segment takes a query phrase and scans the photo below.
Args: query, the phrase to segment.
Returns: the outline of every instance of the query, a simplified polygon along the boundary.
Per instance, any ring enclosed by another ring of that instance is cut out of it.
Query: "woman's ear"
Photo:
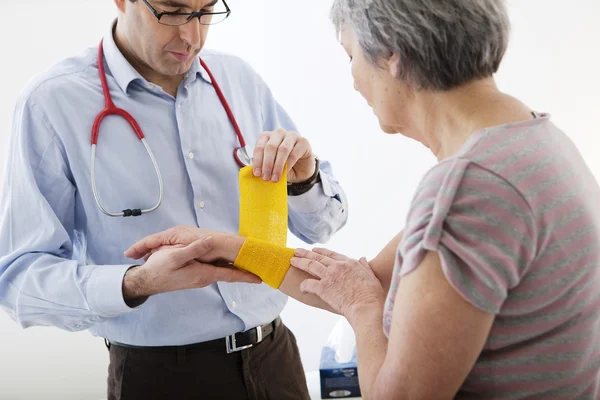
[[[391,74],[393,78],[397,78],[399,77],[400,67],[400,59],[398,55],[399,54],[393,53],[389,59],[386,62],[388,72]]]

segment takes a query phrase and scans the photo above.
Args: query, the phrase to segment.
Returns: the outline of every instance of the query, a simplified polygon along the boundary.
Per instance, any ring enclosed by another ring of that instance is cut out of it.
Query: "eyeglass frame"
[[[196,12],[187,13],[177,12],[163,12],[159,13],[147,0],[142,0],[143,4],[144,3],[157,19],[157,21],[163,25],[168,26],[181,26],[186,24],[196,18],[200,21],[202,16],[209,15],[218,15],[227,14],[223,21],[229,17],[231,13],[231,10],[227,4],[225,0],[222,1],[227,11],[213,12],[205,12],[201,10]],[[165,15],[176,16],[186,16],[188,17],[187,21],[182,24],[178,25],[172,25],[161,23],[160,19]],[[204,25],[212,25],[210,24],[201,24]]]

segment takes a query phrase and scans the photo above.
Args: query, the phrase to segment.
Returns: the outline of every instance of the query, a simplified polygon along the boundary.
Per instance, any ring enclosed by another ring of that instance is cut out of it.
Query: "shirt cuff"
[[[97,314],[104,318],[111,318],[130,311],[135,310],[126,304],[123,295],[122,287],[125,274],[133,265],[99,265],[92,273],[88,279],[87,288],[87,300],[91,310]]]
[[[336,195],[333,192],[329,178],[326,174],[321,173],[321,182],[317,183],[309,190],[305,193],[295,196],[288,196],[289,206],[299,213],[314,213],[323,210],[327,205],[329,200]]]

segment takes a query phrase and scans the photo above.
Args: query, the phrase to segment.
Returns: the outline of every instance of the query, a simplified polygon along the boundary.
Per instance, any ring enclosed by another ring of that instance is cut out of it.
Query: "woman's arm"
[[[381,305],[369,305],[355,308],[353,313],[347,317],[356,333],[361,387],[365,398],[382,400],[391,399],[450,399],[454,397],[474,364],[485,343],[494,320],[494,315],[481,311],[463,299],[449,283],[442,270],[440,259],[437,253],[430,252],[416,269],[402,278],[396,297],[389,340],[382,333],[383,313]]]
[[[315,278],[306,272],[290,267],[279,288],[280,291],[297,300],[307,305],[332,312],[335,312],[329,305],[316,295],[304,293],[300,290],[301,283],[308,278]],[[221,236],[221,240],[217,240],[217,247],[215,250],[219,258],[227,262],[232,263],[235,261],[246,238],[236,235]]]
[[[307,305],[325,310],[337,314],[326,302],[316,295],[308,293],[303,293],[300,288],[301,283],[305,280],[310,278],[314,278],[313,276],[301,270],[291,267],[290,268],[278,290],[297,300]]]
[[[314,277],[308,273],[296,268],[290,268],[279,290],[305,304],[335,313],[337,312],[318,296],[310,293],[304,293],[300,290],[300,286],[303,281],[307,279],[314,279]],[[396,258],[396,251],[404,233],[401,231],[387,244],[373,260],[368,262],[378,280],[379,280],[386,294],[389,291]],[[330,255],[335,254],[333,253],[324,252]]]
[[[402,231],[394,237],[380,252],[373,260],[369,261],[369,263],[375,275],[381,283],[386,293],[389,291],[396,258],[396,252],[403,235],[403,231]]]
[[[308,273],[296,268],[290,268],[287,273],[279,288],[280,291],[297,300],[307,305],[323,309],[331,312],[335,312],[330,306],[319,297],[312,294],[304,293],[300,290],[300,286],[303,281],[315,277]],[[393,272],[396,256],[396,250],[402,238],[403,232],[400,232],[386,245],[374,259],[369,262],[374,273],[381,283],[386,293],[389,289]],[[245,238],[235,235],[229,235],[226,240],[221,242],[222,247],[219,251],[221,257],[232,264],[235,260],[244,242]]]
[[[203,230],[189,226],[178,226],[149,236],[132,245],[125,255],[134,259],[143,257],[164,246],[185,245],[207,236],[212,236],[215,240],[215,247],[202,262],[213,262],[220,259],[228,263],[234,263],[246,238],[237,235]],[[330,306],[316,295],[304,293],[300,290],[300,286],[303,281],[314,277],[308,273],[295,268],[290,268],[280,286],[279,290],[302,303],[329,311],[334,312]],[[402,236],[402,231],[387,244],[381,252],[370,262],[372,269],[386,291],[389,287],[394,266],[396,250]]]

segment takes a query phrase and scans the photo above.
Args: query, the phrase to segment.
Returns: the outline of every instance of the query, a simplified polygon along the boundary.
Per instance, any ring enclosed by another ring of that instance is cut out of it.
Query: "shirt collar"
[[[126,94],[130,83],[136,80],[140,80],[145,83],[145,79],[139,73],[127,60],[120,51],[116,44],[113,35],[116,24],[116,20],[111,26],[109,34],[104,37],[102,45],[103,45],[104,57],[109,70],[120,88]]]
[[[187,85],[192,82],[199,76],[205,81],[210,84],[212,84],[210,77],[207,72],[201,65],[198,57],[196,57],[184,79]]]

